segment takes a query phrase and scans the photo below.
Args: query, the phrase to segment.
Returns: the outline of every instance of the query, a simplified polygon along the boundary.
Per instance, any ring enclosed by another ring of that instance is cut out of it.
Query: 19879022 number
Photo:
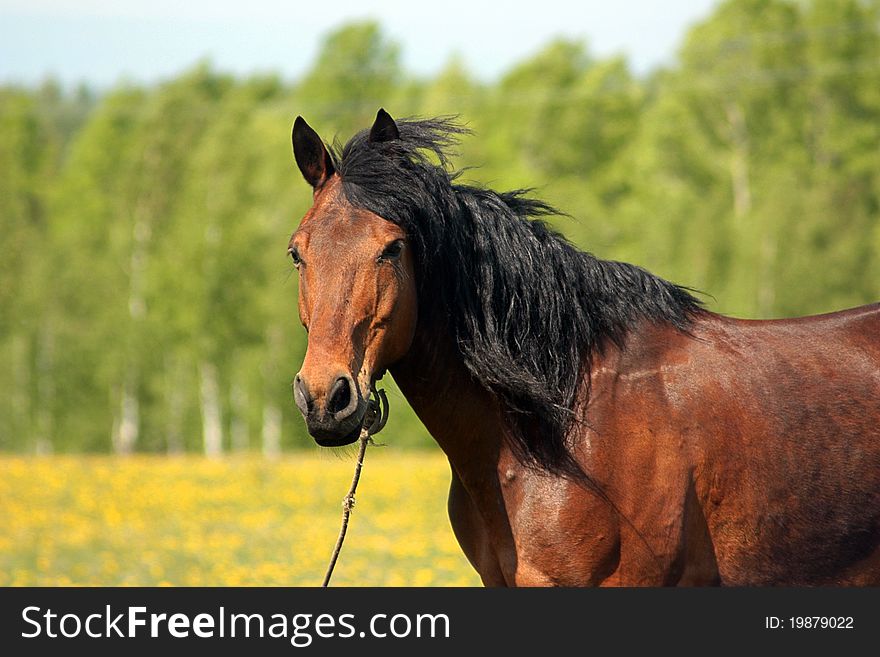
[[[828,617],[822,616],[794,616],[789,618],[790,628],[795,629],[853,629],[854,620],[853,617],[835,616]]]
[[[775,616],[767,616],[765,619],[765,628],[770,629],[854,629],[854,618],[851,616],[792,616],[786,619]]]

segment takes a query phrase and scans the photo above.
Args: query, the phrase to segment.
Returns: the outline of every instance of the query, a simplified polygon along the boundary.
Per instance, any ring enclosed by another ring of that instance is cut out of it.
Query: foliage
[[[310,191],[294,167],[288,134],[295,114],[303,114],[325,138],[346,140],[383,106],[395,116],[458,114],[476,134],[464,139],[454,165],[469,168],[463,178],[501,190],[534,186],[542,198],[572,215],[553,221],[575,244],[604,258],[635,262],[672,281],[706,291],[709,309],[749,317],[778,317],[829,311],[880,299],[880,2],[855,0],[749,0],[724,2],[686,37],[676,64],[643,79],[633,75],[623,57],[597,58],[579,41],[555,40],[494,82],[476,81],[457,56],[433,79],[416,79],[401,68],[399,47],[373,22],[349,24],[328,35],[309,73],[292,85],[270,76],[235,80],[202,63],[174,80],[149,88],[123,85],[96,99],[86,88],[66,93],[50,83],[38,89],[0,87],[0,449],[19,452],[148,452],[277,450],[311,444],[288,389],[306,346],[295,312],[296,275],[285,256],[287,240],[310,203]],[[392,419],[384,435],[397,445],[429,445],[431,440],[388,380]]]

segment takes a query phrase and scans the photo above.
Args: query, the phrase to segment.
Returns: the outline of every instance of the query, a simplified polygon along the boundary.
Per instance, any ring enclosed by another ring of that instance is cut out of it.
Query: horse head
[[[300,171],[313,190],[313,203],[290,240],[288,251],[299,273],[298,306],[301,321],[309,336],[305,359],[292,384],[295,401],[318,445],[339,446],[356,442],[365,413],[371,383],[408,352],[415,331],[417,306],[413,256],[406,232],[399,225],[350,202],[331,154],[317,133],[299,116],[292,130],[293,151]],[[400,137],[393,117],[380,110],[368,138],[378,149]]]

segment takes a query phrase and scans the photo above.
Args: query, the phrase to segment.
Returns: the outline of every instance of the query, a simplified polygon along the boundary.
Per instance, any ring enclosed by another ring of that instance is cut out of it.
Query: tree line
[[[712,15],[690,30],[673,65],[646,76],[635,76],[624,57],[597,58],[579,41],[555,40],[493,81],[477,80],[455,56],[437,76],[419,79],[402,68],[399,47],[373,22],[347,24],[327,35],[310,71],[293,83],[271,75],[238,79],[202,63],[176,78],[153,86],[122,84],[105,93],[61,89],[55,84],[0,89],[0,449],[19,452],[177,452],[278,451],[311,443],[292,401],[289,382],[301,363],[306,337],[296,318],[296,274],[285,254],[287,240],[312,200],[293,163],[289,139],[292,118],[300,113],[326,138],[344,139],[368,125],[381,105],[395,116],[456,114],[475,132],[461,143],[454,164],[469,168],[464,178],[498,189],[527,187],[568,214],[552,221],[571,241],[601,257],[635,262],[673,281],[705,292],[708,308],[742,317],[767,318],[823,312],[880,300],[880,2],[852,0],[739,0],[720,4]],[[391,382],[392,417],[386,434],[394,445],[426,445],[430,440]]]

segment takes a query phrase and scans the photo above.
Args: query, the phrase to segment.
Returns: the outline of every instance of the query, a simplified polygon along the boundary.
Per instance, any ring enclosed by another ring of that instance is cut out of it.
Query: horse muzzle
[[[367,407],[367,401],[360,393],[352,377],[344,372],[331,377],[331,382],[322,388],[312,388],[301,373],[295,377],[292,385],[295,402],[306,422],[308,430],[318,445],[326,447],[342,446],[353,443],[359,438],[360,430]]]

